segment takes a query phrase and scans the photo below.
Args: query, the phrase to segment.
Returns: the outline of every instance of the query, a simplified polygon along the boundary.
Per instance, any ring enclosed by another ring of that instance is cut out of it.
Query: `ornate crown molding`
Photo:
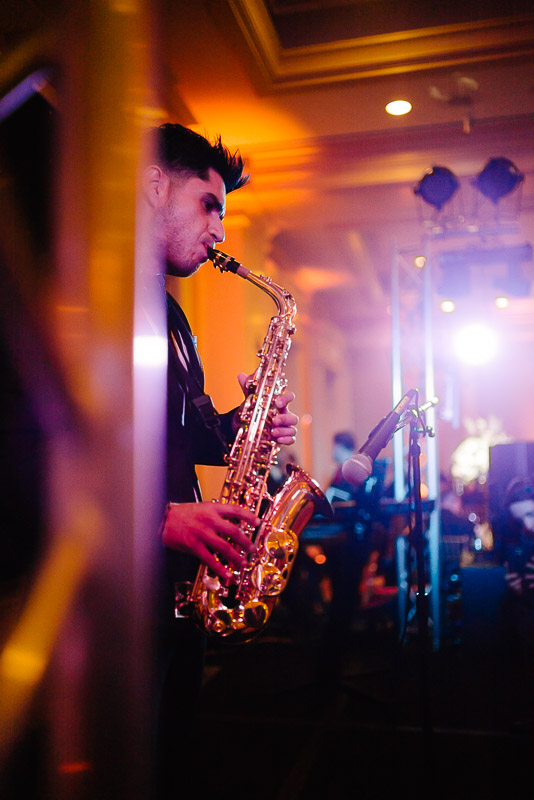
[[[476,62],[525,57],[534,52],[534,15],[528,15],[398,32],[301,47],[282,48],[264,0],[228,0],[228,4],[238,24],[259,69],[267,91],[274,91],[411,72],[463,65]]]

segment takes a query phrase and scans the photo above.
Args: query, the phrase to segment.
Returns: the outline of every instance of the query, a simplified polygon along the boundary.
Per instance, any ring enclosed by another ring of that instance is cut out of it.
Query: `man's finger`
[[[254,375],[248,375],[245,373],[239,373],[237,377],[238,381],[243,392],[245,396],[250,393],[254,377]]]

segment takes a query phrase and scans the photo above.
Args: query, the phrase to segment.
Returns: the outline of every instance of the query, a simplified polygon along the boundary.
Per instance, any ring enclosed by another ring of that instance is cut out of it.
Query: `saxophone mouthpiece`
[[[207,251],[208,257],[213,263],[215,268],[219,268],[221,272],[229,271],[235,274],[239,275],[243,278],[247,279],[251,272],[233,257],[213,248],[208,248]]]
[[[208,247],[207,252],[209,258],[217,269],[217,266],[222,272],[229,271],[235,274],[242,265],[233,257],[222,252]]]

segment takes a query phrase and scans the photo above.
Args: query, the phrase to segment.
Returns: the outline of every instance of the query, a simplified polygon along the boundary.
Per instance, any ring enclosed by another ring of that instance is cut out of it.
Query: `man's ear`
[[[166,201],[170,182],[168,177],[162,169],[156,165],[152,165],[144,169],[143,176],[143,191],[147,201],[154,209],[158,208]]]

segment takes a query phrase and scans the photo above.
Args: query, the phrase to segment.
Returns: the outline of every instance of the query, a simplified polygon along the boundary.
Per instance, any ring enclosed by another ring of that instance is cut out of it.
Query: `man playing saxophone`
[[[158,646],[159,688],[156,743],[159,778],[158,797],[173,796],[171,791],[184,790],[184,777],[175,766],[179,754],[187,764],[184,733],[190,724],[202,674],[203,637],[190,620],[175,620],[173,587],[177,581],[191,580],[200,561],[222,579],[230,577],[230,566],[241,567],[254,546],[241,529],[240,524],[258,525],[259,520],[251,510],[217,502],[203,501],[195,471],[196,464],[224,464],[224,454],[238,431],[239,409],[204,419],[196,401],[203,397],[204,375],[188,321],[176,301],[167,293],[169,354],[167,392],[167,505],[161,531],[163,550],[163,579],[166,589],[161,594]],[[153,272],[160,274],[163,288],[163,273],[185,279],[194,274],[205,261],[215,244],[224,240],[224,218],[227,193],[246,185],[249,176],[243,174],[244,164],[238,153],[232,155],[218,139],[213,143],[181,125],[167,124],[151,132],[151,164],[144,170],[142,190],[143,215],[149,229],[152,255],[156,263]],[[295,394],[284,390],[275,400],[277,411],[272,420],[270,435],[280,445],[294,443],[298,418],[287,409]],[[242,373],[237,377],[245,396],[251,378]]]

